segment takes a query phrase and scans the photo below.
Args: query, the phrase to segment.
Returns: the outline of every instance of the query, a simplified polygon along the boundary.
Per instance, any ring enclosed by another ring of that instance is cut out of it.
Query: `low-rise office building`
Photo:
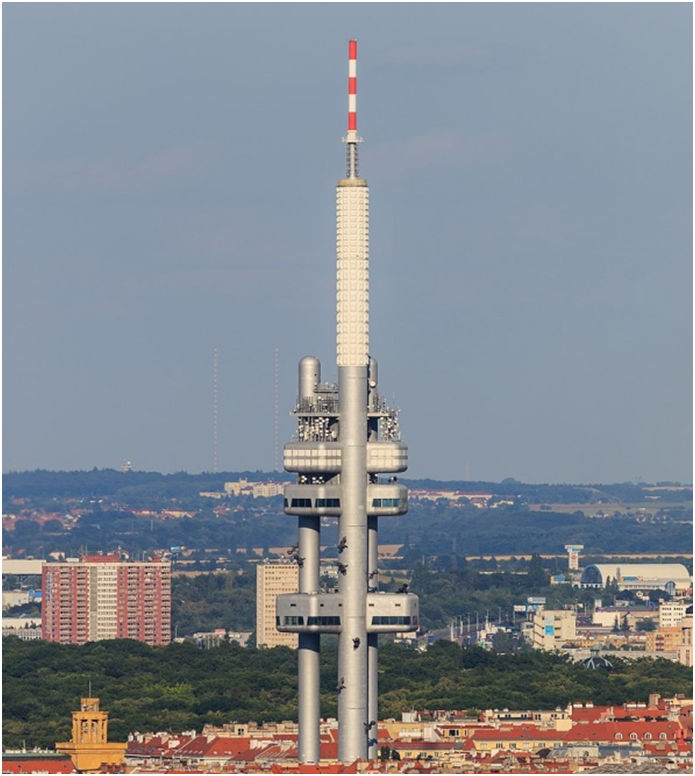
[[[540,609],[534,613],[532,621],[533,627],[532,644],[534,648],[549,651],[560,649],[569,642],[573,642],[576,638],[576,612],[572,610],[556,610]]]

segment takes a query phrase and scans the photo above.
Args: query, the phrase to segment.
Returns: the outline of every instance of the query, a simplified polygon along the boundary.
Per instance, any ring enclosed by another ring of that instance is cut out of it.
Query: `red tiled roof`
[[[76,773],[71,758],[67,756],[58,755],[42,757],[28,757],[25,755],[14,757],[10,754],[3,754],[2,759],[2,773],[23,774],[41,773],[45,774],[62,773]]]
[[[185,737],[177,736],[170,739],[159,736],[155,736],[146,741],[129,741],[126,753],[127,756],[152,757],[170,753],[174,749],[180,746],[185,742],[192,740],[190,737]],[[176,742],[175,747],[171,742]]]
[[[242,750],[233,755],[231,755],[229,759],[238,762],[253,762],[259,750],[257,749],[250,749]]]
[[[318,774],[356,774],[358,762],[356,760],[354,763],[344,764],[309,765],[305,764],[297,765],[273,764],[270,768],[271,773]]]
[[[321,740],[320,745],[320,759],[338,759],[338,745],[337,741],[327,741]]]
[[[618,705],[614,706],[572,707],[571,719],[576,722],[591,722],[603,720],[617,719],[623,719],[629,717],[644,718],[648,717],[655,718],[664,716],[665,712],[664,708],[644,707],[627,707],[623,705]]]
[[[193,738],[188,740],[184,743],[173,750],[177,756],[186,756],[188,755],[203,756],[207,750],[208,744],[207,736],[199,735]]]
[[[443,741],[425,741],[421,739],[408,740],[394,739],[390,746],[396,749],[410,749],[424,751],[446,751],[455,749],[455,743],[454,739]]]
[[[673,742],[661,740],[649,741],[643,743],[642,747],[644,751],[653,754],[664,754],[673,751],[677,742]]]
[[[650,740],[644,737],[649,734],[652,740],[658,740],[661,734],[665,734],[667,740],[674,740],[677,736],[680,727],[676,722],[644,721],[620,721],[616,722],[598,722],[591,725],[576,725],[569,731],[563,734],[568,741],[613,741],[617,740],[630,741],[631,734],[636,734],[638,740]],[[616,735],[620,735],[621,739],[617,739]]]
[[[210,742],[207,750],[204,756],[211,757],[233,756],[239,752],[249,748],[251,741],[250,737],[218,737]]]
[[[501,729],[489,728],[476,728],[471,731],[471,736],[477,740],[513,740],[518,739],[541,740],[549,739],[562,740],[565,734],[559,731],[552,729],[541,729],[532,724],[523,724],[518,726],[499,728]]]
[[[298,755],[298,751],[296,747],[287,748],[274,743],[270,743],[259,751],[255,751],[254,760],[263,759],[286,759],[288,760],[297,759]]]
[[[627,708],[623,706],[614,707],[613,719],[618,719],[630,717],[644,718],[648,717],[653,718],[661,717],[665,716],[665,710],[658,708]]]
[[[560,731],[552,729],[541,729],[531,724],[525,724],[497,729],[472,729],[471,738],[475,740],[502,741],[525,739],[530,740],[583,741],[611,741],[620,740],[628,742],[632,733],[637,736],[637,740],[659,740],[660,735],[665,734],[667,740],[674,740],[682,735],[682,728],[675,722],[651,721],[641,721],[594,722],[589,724],[583,723],[575,724],[569,731]]]
[[[580,707],[574,707],[573,705],[571,713],[571,719],[574,721],[589,722],[593,722],[607,716],[610,707],[606,706]]]
[[[170,750],[175,756],[188,757],[233,757],[241,752],[250,750],[252,742],[251,736],[216,736],[209,738],[205,735],[199,735]]]

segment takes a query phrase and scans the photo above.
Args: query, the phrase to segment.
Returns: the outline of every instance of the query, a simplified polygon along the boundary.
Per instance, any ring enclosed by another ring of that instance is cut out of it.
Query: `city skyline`
[[[219,346],[219,466],[224,472],[273,468],[273,349],[279,347],[280,438],[289,437],[296,361],[305,354],[331,352],[332,330],[312,324],[331,315],[333,139],[340,131],[341,42],[351,34],[365,42],[363,110],[370,128],[361,151],[375,197],[372,340],[396,394],[387,398],[407,415],[412,478],[549,481],[689,480],[691,475],[691,8],[685,5],[495,5],[303,7],[211,6],[84,6],[5,7],[5,404],[4,469],[117,467],[127,457],[137,469],[200,471],[212,469],[212,348]],[[294,180],[291,199],[279,181]]]

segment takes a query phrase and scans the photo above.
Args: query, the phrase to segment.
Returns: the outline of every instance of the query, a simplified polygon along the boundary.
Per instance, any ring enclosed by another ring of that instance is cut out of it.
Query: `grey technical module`
[[[297,420],[297,438],[284,447],[284,469],[297,474],[297,483],[284,487],[285,513],[298,516],[298,546],[293,556],[299,567],[299,593],[277,596],[276,613],[278,631],[299,633],[298,668],[299,761],[318,764],[320,757],[320,634],[338,634],[338,666],[336,683],[339,731],[338,755],[340,762],[377,758],[378,684],[378,634],[416,631],[419,623],[418,597],[407,592],[391,594],[378,591],[378,516],[401,515],[407,511],[407,489],[393,475],[407,469],[407,447],[400,439],[398,415],[379,395],[377,362],[369,355],[369,192],[366,181],[359,177],[356,114],[356,41],[349,41],[347,175],[337,183],[337,352],[338,384],[322,382],[320,361],[308,355],[299,362],[298,402],[293,413]],[[321,592],[319,585],[321,516],[338,518],[337,592]],[[379,474],[391,475],[381,482]]]

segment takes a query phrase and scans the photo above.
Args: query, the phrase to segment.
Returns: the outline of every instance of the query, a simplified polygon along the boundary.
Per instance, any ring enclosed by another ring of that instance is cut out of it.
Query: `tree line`
[[[122,471],[114,469],[99,469],[95,467],[91,470],[57,471],[39,469],[31,471],[3,473],[3,488],[6,498],[52,496],[79,498],[124,497],[147,494],[149,488],[153,497],[161,495],[177,496],[196,495],[199,490],[222,490],[224,482],[243,478],[252,481],[282,481],[289,476],[280,472],[247,471],[241,472],[194,473],[180,472],[166,474],[144,471]],[[578,484],[523,483],[511,477],[500,482],[478,481],[442,481],[427,479],[403,479],[404,483],[413,488],[437,490],[457,490],[491,493],[495,495],[522,499],[529,503],[571,503],[643,501],[646,494],[652,498],[659,497],[659,492],[647,491],[648,483]],[[669,501],[692,501],[692,488],[681,490],[670,490],[665,493]],[[661,482],[656,485],[680,485],[680,483]]]
[[[424,555],[456,558],[462,555],[501,554],[563,553],[565,544],[578,543],[585,545],[584,554],[625,553],[670,553],[686,551],[691,545],[692,523],[687,521],[662,523],[637,522],[631,518],[591,519],[578,512],[572,514],[532,511],[523,506],[483,509],[414,502],[405,516],[382,521],[380,542],[404,544],[403,558],[410,567]],[[29,519],[17,519],[14,529],[3,533],[3,546],[10,554],[22,549],[26,556],[46,557],[49,552],[59,551],[75,555],[84,547],[107,550],[117,546],[132,552],[182,545],[192,549],[215,548],[233,554],[239,549],[293,544],[296,539],[296,523],[283,514],[282,499],[266,499],[218,516],[208,505],[196,510],[195,516],[162,520],[133,514],[129,509],[95,505],[68,529],[55,519],[40,525]]]
[[[9,636],[3,640],[3,747],[51,747],[70,738],[71,713],[91,688],[109,714],[109,736],[112,741],[125,741],[130,731],[200,731],[204,724],[220,725],[226,722],[297,720],[297,652],[285,647],[269,649],[242,648],[234,642],[204,651],[189,643],[175,643],[165,647],[153,647],[131,640],[100,641],[78,646],[42,642],[24,642]],[[534,652],[502,656],[476,648],[466,649],[442,640],[423,653],[402,645],[385,642],[380,651],[380,718],[399,717],[402,712],[414,709],[556,708],[572,701],[617,704],[629,701],[647,701],[649,693],[693,695],[691,669],[665,660],[614,661],[614,671],[591,671],[557,654]],[[335,716],[337,709],[335,640],[325,638],[322,642],[321,691],[322,715]]]

